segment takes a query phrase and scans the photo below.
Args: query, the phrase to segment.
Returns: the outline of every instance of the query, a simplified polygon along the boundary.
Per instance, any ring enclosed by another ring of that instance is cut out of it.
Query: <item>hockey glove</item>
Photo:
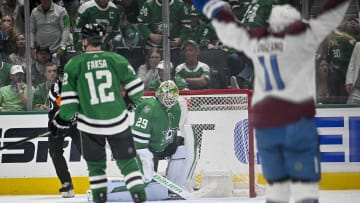
[[[171,156],[175,153],[178,147],[178,146],[183,145],[184,145],[184,137],[180,136],[176,136],[174,139],[174,141],[167,146],[164,151],[164,153],[165,155],[170,157]]]
[[[49,131],[51,132],[53,136],[58,137],[62,137],[66,136],[67,131],[70,127],[72,124],[72,122],[70,121],[63,121],[59,116],[59,111],[57,111],[53,119],[49,121],[48,126]]]
[[[238,22],[237,18],[235,16],[232,12],[230,5],[226,2],[221,0],[192,0],[195,7],[204,14],[207,18],[211,19],[215,18],[220,21],[231,22]]]
[[[144,177],[146,183],[151,181],[154,174],[154,165],[153,156],[152,152],[148,151],[150,150],[146,148],[145,149],[141,149],[137,150],[137,154],[138,154],[142,164],[142,166]]]
[[[219,12],[225,8],[228,4],[225,2],[221,0],[192,0],[193,3],[196,9],[202,12],[206,17],[210,19],[216,16],[218,12]]]
[[[127,110],[131,112],[135,110],[134,109],[136,108],[136,105],[131,99],[128,95],[127,91],[124,96],[124,100],[126,105]]]

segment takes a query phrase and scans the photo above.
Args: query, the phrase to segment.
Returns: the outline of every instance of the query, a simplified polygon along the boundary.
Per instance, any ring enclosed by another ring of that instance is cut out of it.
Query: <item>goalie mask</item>
[[[161,83],[159,87],[156,91],[155,96],[165,107],[170,108],[178,102],[179,95],[179,91],[178,88],[174,82],[170,80],[169,80]]]
[[[301,20],[301,15],[299,11],[292,6],[288,4],[284,4],[286,5],[277,5],[273,6],[269,19],[269,23],[271,31],[275,33],[281,32],[285,30],[286,27],[295,22]]]

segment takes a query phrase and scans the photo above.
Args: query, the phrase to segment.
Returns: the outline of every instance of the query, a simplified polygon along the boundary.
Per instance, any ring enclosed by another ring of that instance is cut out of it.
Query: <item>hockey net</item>
[[[254,138],[252,128],[249,122],[249,111],[251,96],[251,90],[235,89],[223,89],[219,90],[193,90],[180,92],[180,102],[185,103],[187,111],[186,125],[191,127],[195,138],[196,146],[196,155],[198,159],[194,172],[194,187],[202,188],[211,183],[216,182],[217,186],[216,191],[208,195],[213,197],[218,196],[246,196],[255,197],[257,193],[261,193],[263,191],[254,188],[261,188],[256,186],[255,176],[257,171],[255,155]]]

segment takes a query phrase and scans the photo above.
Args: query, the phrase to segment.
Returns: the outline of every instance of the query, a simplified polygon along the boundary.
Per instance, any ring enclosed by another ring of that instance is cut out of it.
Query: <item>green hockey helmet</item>
[[[171,80],[167,80],[167,81],[162,82],[159,87],[156,91],[155,96],[165,107],[170,108],[178,102],[179,94],[179,90],[175,83]]]

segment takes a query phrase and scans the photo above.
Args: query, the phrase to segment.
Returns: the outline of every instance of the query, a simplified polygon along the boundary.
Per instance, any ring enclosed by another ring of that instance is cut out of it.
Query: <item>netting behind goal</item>
[[[194,185],[200,188],[204,187],[212,182],[217,182],[217,186],[216,193],[212,193],[213,196],[219,196],[248,195],[252,197],[256,196],[255,187],[255,171],[254,140],[252,131],[249,130],[248,113],[251,96],[251,92],[247,90],[235,89],[226,89],[222,90],[211,90],[181,91],[181,101],[184,106],[184,102],[187,110],[186,126],[191,126],[197,144],[196,153],[198,160],[194,173]],[[236,191],[242,191],[240,194]]]

